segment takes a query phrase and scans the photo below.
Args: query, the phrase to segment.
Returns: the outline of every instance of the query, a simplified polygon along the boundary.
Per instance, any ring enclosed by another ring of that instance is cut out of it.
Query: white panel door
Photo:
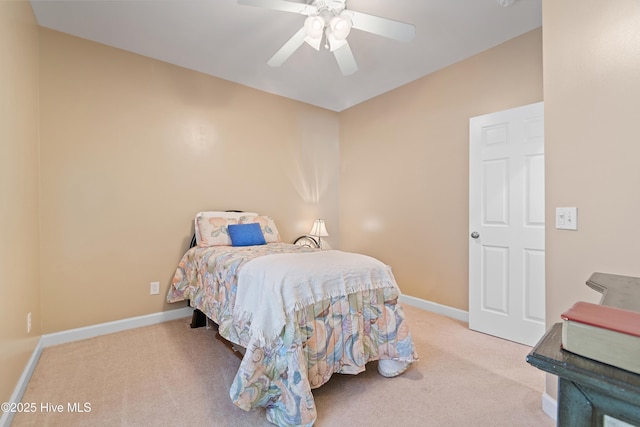
[[[544,141],[543,102],[470,118],[470,192],[469,247],[469,328],[527,345],[534,345],[542,336],[545,330],[545,286]]]

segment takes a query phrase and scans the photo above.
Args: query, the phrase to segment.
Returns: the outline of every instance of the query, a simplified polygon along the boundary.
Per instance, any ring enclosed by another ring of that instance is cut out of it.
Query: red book
[[[562,319],[581,323],[622,333],[640,337],[640,312],[621,309],[609,306],[584,302],[577,302],[568,310],[561,315]]]
[[[562,337],[562,348],[573,353],[638,374],[640,374],[640,312],[633,311],[584,302],[578,302],[560,316],[563,320]]]

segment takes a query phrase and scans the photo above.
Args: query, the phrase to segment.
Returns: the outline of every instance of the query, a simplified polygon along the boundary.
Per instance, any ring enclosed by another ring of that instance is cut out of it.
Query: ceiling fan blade
[[[411,41],[415,35],[415,28],[413,25],[389,19],[350,10],[349,11],[352,15],[351,19],[353,23],[353,28],[396,40],[406,42]]]
[[[348,43],[345,43],[343,46],[333,51],[335,57],[337,61],[339,67],[343,75],[347,76],[355,73],[358,69],[355,59],[351,50]]]
[[[270,9],[307,15],[317,12],[317,8],[304,3],[299,3],[283,0],[239,0],[236,2],[240,5],[252,6]]]
[[[274,67],[279,67],[304,43],[306,35],[305,29],[302,28],[290,38],[272,57],[268,62],[268,65]]]

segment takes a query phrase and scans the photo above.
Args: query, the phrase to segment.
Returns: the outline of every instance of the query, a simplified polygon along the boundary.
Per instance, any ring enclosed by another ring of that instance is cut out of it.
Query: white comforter
[[[365,255],[334,250],[297,254],[277,254],[262,256],[249,261],[240,269],[234,311],[234,317],[251,320],[251,333],[261,344],[273,342],[281,333],[288,320],[292,319],[295,311],[309,305],[332,297],[348,295],[359,291],[397,286],[389,266],[374,258]]]

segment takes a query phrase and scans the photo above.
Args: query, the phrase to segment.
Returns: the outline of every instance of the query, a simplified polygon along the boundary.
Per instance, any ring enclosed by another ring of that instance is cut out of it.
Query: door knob
[[[471,233],[471,237],[474,239],[478,239],[480,236],[481,235],[477,232],[475,231]]]

